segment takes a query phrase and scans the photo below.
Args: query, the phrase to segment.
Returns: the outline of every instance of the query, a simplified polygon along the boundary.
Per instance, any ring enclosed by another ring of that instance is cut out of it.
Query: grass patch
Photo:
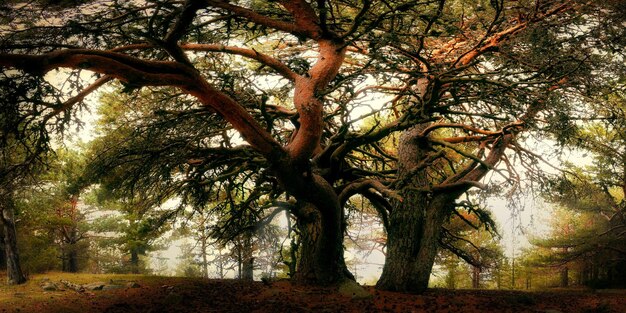
[[[64,291],[44,291],[40,285],[43,281],[48,280],[55,283],[60,283],[61,280],[66,280],[76,284],[85,284],[94,282],[125,281],[137,281],[141,284],[151,283],[157,283],[163,277],[126,274],[100,274],[78,273],[50,272],[46,273],[32,275],[26,283],[19,285],[8,286],[6,282],[6,273],[1,273],[0,284],[0,307],[10,309],[22,309],[35,302],[44,304],[53,301],[58,304],[58,298],[66,298],[79,297],[78,293],[72,290],[68,289]],[[68,312],[81,311],[75,307],[75,303],[71,301],[66,301],[66,304]]]

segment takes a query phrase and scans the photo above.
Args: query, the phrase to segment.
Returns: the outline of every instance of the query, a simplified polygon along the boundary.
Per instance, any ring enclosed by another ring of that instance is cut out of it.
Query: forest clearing
[[[51,313],[124,312],[270,312],[391,312],[467,312],[471,313],[488,312],[599,313],[622,312],[626,304],[626,292],[619,290],[596,292],[589,290],[563,290],[536,292],[493,290],[459,290],[433,289],[421,295],[414,295],[376,290],[372,287],[367,287],[368,297],[354,298],[346,292],[340,293],[337,288],[292,285],[288,280],[273,282],[269,285],[259,282],[243,282],[235,280],[210,280],[199,278],[165,277],[134,275],[99,275],[56,273],[50,273],[33,276],[26,285],[12,286],[0,285],[0,312],[47,312]],[[40,284],[47,279],[56,282],[63,280],[84,284],[100,281],[133,281],[139,284],[138,288],[126,287],[120,289],[77,292],[67,288],[62,291],[43,291]]]

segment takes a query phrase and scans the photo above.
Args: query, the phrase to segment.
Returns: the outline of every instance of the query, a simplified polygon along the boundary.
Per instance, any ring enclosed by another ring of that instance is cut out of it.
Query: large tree
[[[114,78],[123,82],[125,92],[143,93],[137,88],[150,86],[179,108],[153,111],[174,125],[177,117],[196,118],[194,140],[167,142],[177,135],[172,132],[143,132],[164,149],[151,149],[146,155],[168,157],[170,173],[191,173],[193,179],[177,181],[202,189],[208,178],[227,169],[246,171],[269,169],[258,174],[271,192],[286,193],[298,201],[286,204],[297,219],[301,246],[296,280],[327,284],[351,277],[343,260],[344,204],[353,195],[360,192],[376,206],[388,233],[388,257],[379,288],[420,292],[426,287],[443,222],[456,207],[455,200],[494,168],[509,147],[524,151],[514,140],[520,131],[536,126],[538,117],[547,121],[568,110],[565,102],[558,101],[570,86],[589,86],[580,82],[580,73],[591,73],[585,53],[594,48],[577,49],[587,36],[582,26],[580,33],[564,31],[586,23],[579,15],[597,13],[592,6],[574,1],[540,1],[532,4],[525,1],[482,1],[468,9],[466,1],[340,1],[209,1],[191,0],[183,2],[151,1],[145,3],[89,2],[79,7],[45,11],[57,25],[48,25],[39,18],[42,9],[35,4],[7,6],[8,27],[2,32],[0,66],[39,77],[57,68],[70,68],[75,78],[82,69],[103,75],[84,88],[73,78],[66,86],[77,89],[66,99],[34,113],[58,115],[69,112],[80,99]],[[393,99],[366,116],[356,117],[355,109],[372,103],[371,94],[375,92],[390,94]],[[374,119],[374,126],[361,128],[359,122],[368,116]],[[398,144],[397,157],[379,142]],[[229,129],[236,130],[248,145],[238,144]],[[166,169],[157,173],[156,167],[146,170],[169,179]],[[616,29],[606,24],[605,34]],[[397,142],[394,134],[405,131]]]

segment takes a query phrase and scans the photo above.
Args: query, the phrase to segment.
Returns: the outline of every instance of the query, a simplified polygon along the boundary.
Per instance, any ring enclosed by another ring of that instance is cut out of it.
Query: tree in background
[[[50,152],[47,129],[43,127],[53,116],[48,114],[42,121],[39,117],[29,116],[29,112],[38,110],[38,104],[47,103],[43,100],[48,93],[53,98],[52,88],[40,78],[35,78],[15,73],[9,74],[3,73],[0,77],[0,107],[2,114],[0,114],[0,124],[2,128],[0,135],[0,227],[2,227],[2,235],[5,261],[7,272],[7,279],[9,284],[20,284],[26,281],[20,262],[15,221],[15,201],[16,193],[31,183],[32,174],[44,167],[46,155]],[[29,94],[25,94],[21,88],[25,88],[34,90]],[[53,119],[57,126],[64,125],[57,120]]]
[[[165,208],[153,208],[150,201],[143,202],[141,198],[130,199],[126,198],[119,199],[105,190],[100,194],[99,205],[109,213],[94,220],[94,232],[100,235],[98,250],[108,246],[115,250],[119,250],[124,256],[117,267],[116,271],[135,273],[146,273],[146,264],[140,259],[150,251],[163,249],[163,240],[162,235],[171,229],[171,222],[176,211]]]
[[[572,268],[577,271],[577,282],[594,286],[622,286],[626,278],[626,252],[623,246],[626,234],[626,201],[624,197],[626,190],[626,128],[624,111],[626,102],[626,90],[623,84],[624,72],[617,84],[606,86],[605,97],[596,102],[591,115],[579,117],[590,121],[584,124],[575,124],[570,131],[572,135],[562,140],[564,145],[585,156],[589,164],[577,164],[565,162],[563,175],[550,179],[543,196],[556,206],[551,224],[552,230],[548,239],[534,239],[533,244],[546,249],[539,260],[542,264],[560,268],[560,285],[564,287],[568,286]]]
[[[483,288],[485,282],[489,281],[491,285],[498,286],[498,272],[500,263],[504,260],[504,254],[499,242],[500,237],[497,233],[495,222],[491,219],[489,211],[476,206],[468,206],[470,202],[465,202],[467,211],[458,212],[447,221],[443,227],[440,242],[441,249],[438,256],[438,264],[447,271],[444,281],[447,288]]]
[[[87,234],[89,227],[85,217],[89,212],[89,208],[82,203],[80,196],[84,187],[81,182],[81,177],[84,161],[78,152],[65,149],[59,149],[45,161],[48,165],[45,171],[34,177],[31,185],[17,193],[16,214],[19,220],[17,226],[24,267],[29,272],[39,272],[52,269],[72,272],[76,272],[85,267],[87,259],[86,249],[89,244]]]

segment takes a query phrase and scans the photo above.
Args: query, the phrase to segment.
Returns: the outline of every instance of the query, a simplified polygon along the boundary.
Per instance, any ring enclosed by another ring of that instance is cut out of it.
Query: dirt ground
[[[278,281],[267,285],[260,282],[246,283],[230,280],[212,280],[181,278],[138,276],[132,277],[126,276],[122,278],[137,281],[139,288],[126,287],[114,290],[78,292],[68,289],[61,291],[42,291],[39,285],[43,278],[34,278],[26,285],[16,287],[0,285],[0,312],[75,312],[79,313],[96,312],[302,312],[542,312],[547,313],[590,312],[626,312],[626,291],[606,291],[602,292],[580,291],[527,292],[517,291],[471,290],[448,290],[442,289],[430,290],[422,295],[415,295],[378,291],[371,287],[365,287],[371,296],[364,299],[354,299],[349,295],[341,294],[335,289],[293,285],[286,281]],[[89,278],[76,276],[75,281],[82,284],[90,280],[103,280],[90,274]],[[71,276],[62,278],[72,281]]]

